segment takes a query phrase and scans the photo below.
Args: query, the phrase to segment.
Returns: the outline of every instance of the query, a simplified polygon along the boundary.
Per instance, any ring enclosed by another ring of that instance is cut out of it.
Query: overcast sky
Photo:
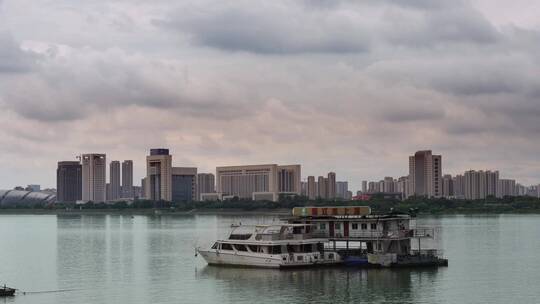
[[[106,152],[108,160],[134,159],[136,183],[144,175],[144,157],[152,147],[170,147],[175,166],[197,166],[200,172],[214,172],[216,166],[264,163],[302,163],[303,177],[335,171],[339,180],[348,180],[355,191],[363,179],[378,180],[386,176],[397,177],[408,174],[408,155],[426,148],[443,155],[443,173],[456,174],[468,169],[499,169],[503,178],[515,178],[527,185],[540,183],[540,2],[536,0],[406,0],[311,0],[233,1],[201,0],[193,1],[161,0],[0,0],[0,189],[35,183],[54,188],[56,163],[86,152]]]

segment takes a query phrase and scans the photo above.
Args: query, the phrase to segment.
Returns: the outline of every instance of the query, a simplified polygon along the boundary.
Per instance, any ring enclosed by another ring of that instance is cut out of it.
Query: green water
[[[419,225],[433,225],[441,228],[441,233],[435,243],[442,247],[449,262],[449,267],[429,270],[362,270],[335,268],[285,271],[210,267],[199,257],[194,257],[194,247],[211,243],[217,238],[225,236],[231,223],[267,223],[278,219],[274,217],[201,215],[189,216],[133,217],[108,215],[92,216],[0,215],[0,282],[9,284],[29,293],[0,301],[8,303],[289,303],[540,303],[540,215],[467,216],[429,217],[417,220]]]

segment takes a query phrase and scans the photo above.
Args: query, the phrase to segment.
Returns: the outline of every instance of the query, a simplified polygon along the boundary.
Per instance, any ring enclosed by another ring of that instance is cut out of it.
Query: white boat
[[[229,265],[251,267],[276,268],[298,267],[331,264],[335,264],[341,262],[338,253],[325,251],[324,246],[328,239],[318,237],[312,233],[312,225],[306,224],[276,224],[278,225],[234,226],[227,240],[217,240],[210,249],[204,250],[197,248],[197,252],[211,265]]]

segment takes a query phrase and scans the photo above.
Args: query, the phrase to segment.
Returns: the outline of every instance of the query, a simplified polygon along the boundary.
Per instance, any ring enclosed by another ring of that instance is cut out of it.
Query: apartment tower
[[[135,195],[133,187],[133,161],[131,160],[124,160],[122,163],[122,174],[121,197],[124,198],[131,198],[135,197]]]
[[[106,199],[106,154],[82,154],[82,201],[104,202]]]
[[[121,177],[120,162],[118,161],[111,161],[110,166],[109,178],[110,188],[110,197],[107,198],[110,200],[118,200],[121,196]]]
[[[442,194],[442,187],[441,183],[442,179],[442,155],[432,155],[432,150],[427,150],[425,151],[419,151],[415,153],[415,155],[409,157],[409,193],[412,195],[430,197],[440,197]]]

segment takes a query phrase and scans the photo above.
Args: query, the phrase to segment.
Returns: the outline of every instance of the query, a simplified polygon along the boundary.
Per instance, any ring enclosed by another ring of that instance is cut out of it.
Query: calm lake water
[[[98,215],[68,216],[27,215],[0,215],[0,282],[12,285],[29,293],[0,301],[8,303],[181,303],[540,303],[540,215],[461,216],[429,217],[418,219],[418,225],[432,225],[442,228],[437,242],[449,260],[449,267],[429,270],[362,270],[334,268],[289,271],[208,267],[202,259],[194,256],[194,247],[208,244],[226,235],[232,223],[269,223],[278,217],[202,215],[186,216],[134,216]]]

